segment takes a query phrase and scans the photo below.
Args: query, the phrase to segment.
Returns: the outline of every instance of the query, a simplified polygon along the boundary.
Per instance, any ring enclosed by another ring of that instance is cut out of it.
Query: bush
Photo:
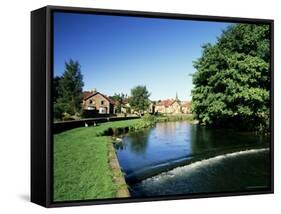
[[[156,121],[156,116],[149,114],[145,114],[142,118],[144,122],[146,122],[155,123]]]
[[[64,111],[62,119],[63,121],[74,120],[75,118],[71,115],[65,112]]]
[[[141,128],[146,127],[150,127],[155,125],[157,121],[156,117],[152,115],[148,114],[144,114],[144,116],[142,116],[141,124],[140,122],[139,124]],[[135,128],[138,129],[138,127]]]
[[[64,112],[63,106],[58,103],[55,103],[53,106],[53,111],[54,119],[57,120],[61,120],[63,116],[63,112]]]

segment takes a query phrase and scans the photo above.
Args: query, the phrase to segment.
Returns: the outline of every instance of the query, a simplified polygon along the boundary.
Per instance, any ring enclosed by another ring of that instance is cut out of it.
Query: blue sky
[[[54,76],[60,76],[64,71],[64,63],[70,59],[77,60],[80,62],[85,85],[83,90],[89,90],[95,88],[99,91],[109,96],[115,93],[121,93],[130,94],[130,89],[137,85],[146,85],[151,94],[151,100],[155,100],[171,98],[175,98],[176,92],[180,100],[191,100],[192,79],[191,74],[195,72],[193,65],[193,61],[200,57],[202,52],[201,46],[206,43],[214,43],[223,30],[229,25],[229,23],[163,19],[132,17],[111,16],[105,15],[81,14],[62,13],[56,12],[54,15]]]

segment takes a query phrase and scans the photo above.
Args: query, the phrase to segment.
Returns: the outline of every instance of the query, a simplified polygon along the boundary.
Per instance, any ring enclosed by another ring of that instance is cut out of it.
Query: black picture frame
[[[267,19],[256,19],[232,17],[209,16],[180,14],[136,11],[98,9],[73,7],[51,6],[47,6],[31,12],[31,201],[45,207],[57,207],[82,205],[105,204],[118,203],[137,202],[199,198],[261,194],[274,193],[274,21]],[[63,202],[54,202],[52,198],[53,192],[53,163],[52,156],[53,152],[52,141],[52,94],[53,58],[53,12],[77,13],[86,14],[98,14],[118,16],[145,17],[170,19],[193,20],[220,22],[245,23],[266,24],[270,24],[270,44],[271,48],[270,53],[271,89],[270,95],[271,101],[270,125],[271,131],[270,156],[271,184],[270,188],[250,190],[246,192],[237,192],[201,194],[203,193],[188,195],[182,195],[140,198],[124,198],[93,200],[87,200]]]

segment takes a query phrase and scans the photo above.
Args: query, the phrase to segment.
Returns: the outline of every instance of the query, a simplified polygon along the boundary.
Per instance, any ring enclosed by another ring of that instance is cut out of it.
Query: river
[[[251,133],[239,132],[231,130],[222,130],[212,129],[202,126],[180,121],[182,122],[173,122],[159,123],[154,127],[137,132],[132,132],[122,136],[122,143],[116,144],[115,147],[118,160],[123,171],[132,197],[175,195],[199,193],[232,192],[266,188],[270,185],[270,152],[269,148],[270,140],[270,136],[258,135]]]

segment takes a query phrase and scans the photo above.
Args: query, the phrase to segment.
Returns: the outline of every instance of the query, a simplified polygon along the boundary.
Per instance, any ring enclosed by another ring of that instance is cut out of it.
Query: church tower
[[[178,97],[178,93],[176,91],[176,96],[175,100],[178,101],[180,101]]]

